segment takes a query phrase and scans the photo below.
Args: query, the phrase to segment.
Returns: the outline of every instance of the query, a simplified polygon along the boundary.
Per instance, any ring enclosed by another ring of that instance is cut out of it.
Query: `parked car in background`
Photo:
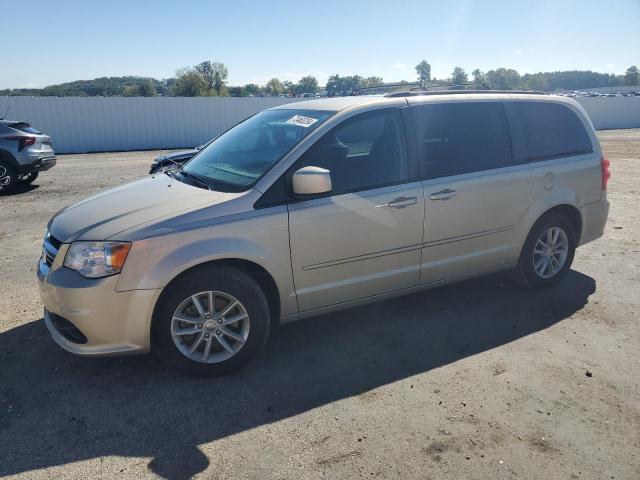
[[[56,163],[56,159],[49,136],[32,127],[30,123],[21,121],[0,120],[0,193],[8,192],[20,183],[31,183],[38,177],[39,172],[52,168]]]
[[[154,174],[166,168],[183,164],[190,159],[207,144],[197,146],[193,149],[169,153],[159,156],[154,159],[149,171],[150,174]]]
[[[171,169],[100,194],[63,210],[49,221],[38,272],[46,326],[59,346],[77,355],[94,356],[152,352],[168,365],[198,374],[223,374],[238,368],[255,358],[267,341],[272,326],[502,270],[512,270],[527,288],[554,286],[568,273],[577,247],[602,236],[608,213],[607,188],[609,169],[590,120],[577,101],[559,96],[497,92],[440,91],[431,93],[399,92],[386,97],[356,96],[293,103],[266,110],[245,120],[215,139],[181,169]]]

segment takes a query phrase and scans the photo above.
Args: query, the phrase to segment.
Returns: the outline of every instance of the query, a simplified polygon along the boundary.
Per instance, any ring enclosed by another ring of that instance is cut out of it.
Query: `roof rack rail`
[[[410,96],[433,95],[480,93],[497,93],[520,94],[531,94],[546,95],[547,93],[541,91],[529,90],[503,90],[491,89],[489,85],[484,82],[446,83],[438,83],[426,85],[420,82],[401,82],[399,83],[385,83],[372,86],[364,86],[352,90],[351,95],[366,95],[368,91],[401,87],[406,88],[399,91],[393,91],[385,94],[384,97],[405,97]],[[469,89],[470,86],[478,86],[482,88]]]
[[[396,83],[386,83],[370,86],[364,86],[356,88],[351,91],[351,96],[364,95],[366,91],[371,90],[388,88],[401,87],[414,87],[409,91],[413,91],[420,88],[421,84],[418,82],[400,82]]]
[[[439,95],[464,94],[525,94],[548,95],[546,92],[530,90],[492,90],[458,89],[446,89],[448,90],[412,91],[414,90],[406,91],[392,92],[384,95],[387,97],[401,97],[416,96]]]

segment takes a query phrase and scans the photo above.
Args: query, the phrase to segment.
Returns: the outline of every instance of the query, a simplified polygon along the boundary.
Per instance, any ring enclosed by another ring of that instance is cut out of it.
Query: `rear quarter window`
[[[537,102],[515,102],[514,110],[521,125],[526,156],[529,161],[540,161],[560,157],[590,153],[594,150],[590,139],[583,124],[574,112],[567,106],[555,103]]]

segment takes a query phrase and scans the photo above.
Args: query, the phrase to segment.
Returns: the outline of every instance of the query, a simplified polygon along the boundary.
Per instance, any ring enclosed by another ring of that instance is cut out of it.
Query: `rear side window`
[[[556,103],[534,102],[515,102],[514,109],[522,127],[523,132],[526,156],[529,161],[540,161],[557,157],[568,156],[593,152],[592,144],[583,124],[572,110],[565,106]]]
[[[445,103],[416,107],[415,113],[418,131],[418,139],[421,144],[422,170],[425,178],[436,178],[504,167],[512,165],[512,153],[510,133],[503,105],[499,103],[486,102],[474,102],[472,103]]]
[[[30,134],[40,134],[43,133],[34,128],[29,125],[31,124],[25,123],[14,123],[9,125],[12,128],[19,131]]]

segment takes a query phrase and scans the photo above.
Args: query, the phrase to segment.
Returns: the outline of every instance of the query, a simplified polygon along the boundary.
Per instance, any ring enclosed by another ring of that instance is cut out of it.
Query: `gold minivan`
[[[58,212],[49,223],[38,270],[46,324],[57,344],[74,354],[92,356],[153,352],[170,366],[201,374],[223,374],[248,363],[263,348],[273,325],[507,269],[515,270],[524,285],[541,288],[557,283],[570,268],[576,247],[602,236],[608,212],[606,189],[609,169],[588,116],[574,100],[550,95],[495,92],[442,91],[310,100],[269,109],[247,119],[212,141],[187,163],[94,196]]]

